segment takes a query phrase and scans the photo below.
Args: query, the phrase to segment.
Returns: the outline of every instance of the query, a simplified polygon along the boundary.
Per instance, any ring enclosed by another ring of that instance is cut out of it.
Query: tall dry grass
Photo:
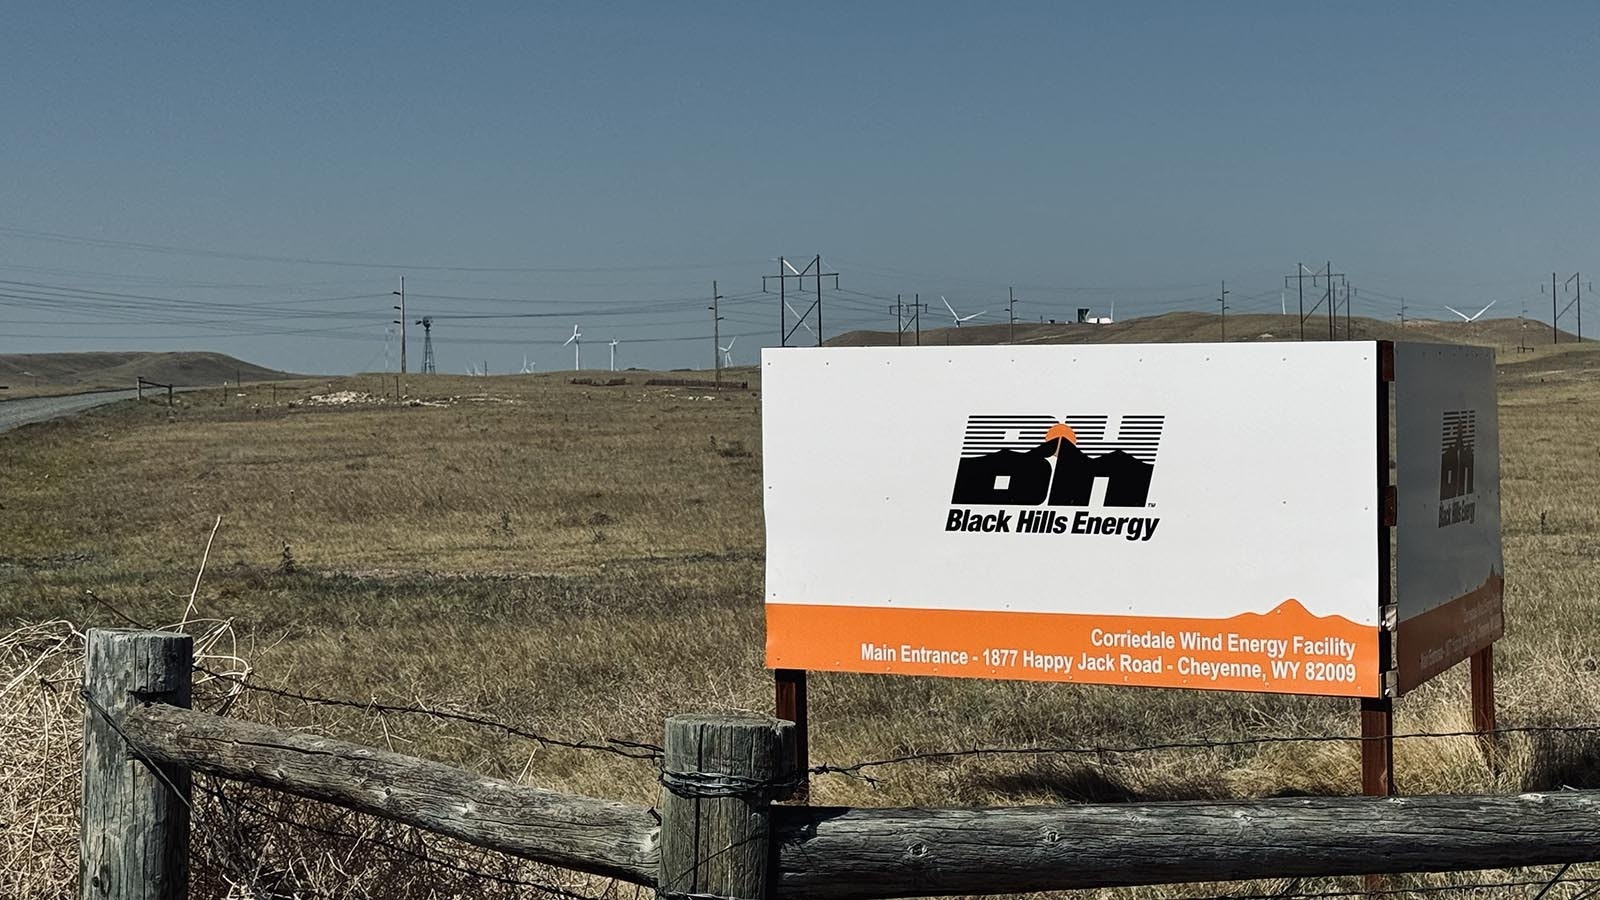
[[[320,694],[470,710],[557,735],[657,740],[666,715],[703,707],[770,711],[772,679],[762,666],[759,414],[754,393],[705,397],[679,389],[574,387],[555,379],[439,379],[413,379],[406,392],[437,406],[371,402],[343,408],[302,404],[311,392],[382,389],[358,379],[306,388],[298,395],[188,398],[178,409],[130,405],[0,438],[0,619],[17,625],[1,655],[4,821],[0,866],[43,896],[66,896],[75,871],[76,705],[72,692],[85,625],[175,621],[190,599],[195,561],[217,515],[224,516],[194,614],[225,622],[256,683]],[[1600,358],[1585,348],[1512,362],[1501,370],[1508,634],[1497,651],[1503,724],[1600,723],[1599,608],[1600,484],[1588,476],[1600,414]],[[812,679],[813,761],[835,763],[980,746],[1129,745],[1284,734],[1354,734],[1352,703],[1311,698],[828,674]],[[954,758],[869,770],[875,781],[835,776],[817,780],[817,802],[857,804],[998,804],[1352,793],[1360,781],[1349,744],[1265,744],[1192,751]],[[254,849],[254,882],[214,847],[197,849],[198,896],[260,894],[399,897],[535,890],[439,872],[375,840],[484,865],[519,865],[311,805],[255,795],[226,808],[206,794],[221,832]],[[232,714],[373,744],[540,786],[650,804],[657,788],[648,764],[550,747],[429,717],[381,716],[247,692],[232,700]],[[1600,785],[1600,744],[1591,733],[1509,735],[1490,765],[1470,737],[1402,741],[1396,753],[1402,792],[1505,791]],[[1467,729],[1466,679],[1458,670],[1399,701],[1397,726],[1404,732]],[[608,886],[520,868],[517,878],[604,891]],[[346,837],[279,823],[259,805]]]

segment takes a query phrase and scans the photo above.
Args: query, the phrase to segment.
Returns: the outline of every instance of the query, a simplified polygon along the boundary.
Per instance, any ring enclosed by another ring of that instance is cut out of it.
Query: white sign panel
[[[1396,528],[1396,663],[1400,691],[1409,690],[1493,642],[1503,634],[1503,563],[1501,550],[1498,433],[1494,352],[1487,348],[1411,343],[1395,345]]]
[[[1137,345],[783,349],[763,353],[763,419],[766,486],[768,665],[779,668],[921,674],[1361,696],[1378,696],[1376,344],[1351,342],[1319,344]]]

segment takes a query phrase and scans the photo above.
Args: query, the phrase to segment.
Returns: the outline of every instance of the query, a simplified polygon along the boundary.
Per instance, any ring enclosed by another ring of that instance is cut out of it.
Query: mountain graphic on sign
[[[1235,615],[1225,620],[1240,627],[1247,627],[1254,623],[1270,623],[1280,627],[1308,629],[1333,626],[1342,627],[1347,626],[1362,627],[1347,617],[1335,614],[1323,615],[1316,615],[1296,598],[1288,598],[1266,613],[1247,612]]]
[[[1073,443],[1063,440],[1058,442],[1055,471],[1049,496],[1049,504],[1061,506],[1088,506],[1096,478],[1106,478],[1105,505],[1119,507],[1143,507],[1146,503],[1154,470],[1154,465],[1141,461],[1120,448],[1094,458],[1086,455]]]
[[[1044,440],[1026,451],[1004,448],[982,455],[965,457],[960,460],[951,503],[977,505],[1025,504],[1032,505],[1048,502],[1052,506],[1089,506],[1097,478],[1106,480],[1105,507],[1145,507],[1155,466],[1119,448],[1092,457],[1079,448],[1076,434],[1069,426],[1059,423],[1048,430]]]

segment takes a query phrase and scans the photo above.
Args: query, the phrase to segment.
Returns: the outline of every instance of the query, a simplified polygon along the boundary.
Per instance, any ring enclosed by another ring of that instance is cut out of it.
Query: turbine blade
[[[943,295],[941,295],[941,300],[954,318],[959,319],[959,316]]]

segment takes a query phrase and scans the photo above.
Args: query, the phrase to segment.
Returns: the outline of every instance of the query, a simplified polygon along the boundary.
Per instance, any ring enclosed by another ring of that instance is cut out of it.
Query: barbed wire
[[[1197,739],[1121,745],[1064,745],[994,746],[915,752],[846,764],[819,764],[808,769],[809,774],[856,776],[871,781],[864,773],[866,769],[920,762],[987,756],[1114,755],[1181,750],[1211,750],[1275,744],[1360,743],[1388,740],[1437,739],[1468,737],[1485,738],[1518,734],[1542,734],[1555,733],[1586,734],[1600,732],[1600,724],[1579,724],[1575,725],[1529,725],[1498,727],[1491,730],[1419,731],[1376,736],[1326,734],[1301,735],[1273,735],[1215,740]]]
[[[578,892],[551,884],[475,868],[445,856],[432,855],[409,848],[371,833],[362,833],[306,822],[283,815],[267,806],[239,796],[229,797],[221,788],[203,787],[205,791],[225,807],[232,805],[249,811],[279,824],[302,831],[363,844],[369,844],[434,867],[443,868],[471,878],[491,881],[508,886],[532,889],[563,900],[605,900],[605,898]],[[423,830],[414,827],[389,823],[389,827],[404,829],[416,834],[422,840]]]
[[[1493,881],[1479,881],[1451,884],[1363,888],[1289,893],[1237,893],[1185,896],[1181,900],[1326,900],[1332,898],[1367,896],[1392,896],[1410,894],[1432,894],[1459,891],[1537,887],[1541,889],[1535,900],[1559,881],[1574,884],[1586,884],[1591,886],[1568,900],[1580,900],[1592,894],[1596,887],[1600,887],[1600,877],[1564,877],[1568,866],[1564,866],[1552,879],[1509,879]],[[1291,884],[1300,880],[1295,878]]]
[[[535,890],[561,900],[607,900],[551,884],[478,869],[449,857],[420,852],[370,833],[360,833],[300,821],[244,797],[229,797],[224,790],[208,786],[206,780],[197,778],[195,786],[218,801],[225,811],[230,804],[292,828],[371,845],[471,878]],[[1532,900],[1541,900],[1560,882],[1587,886],[1568,900],[1588,900],[1600,887],[1600,878],[1568,875],[1573,864],[1565,864],[1549,879],[1507,879],[1446,884],[1311,891],[1297,891],[1302,879],[1291,879],[1280,891],[1186,896],[1185,900],[1325,900],[1361,896],[1391,896],[1538,887]],[[997,752],[1048,753],[1132,752],[1247,744],[1362,740],[1351,736],[1303,735],[1216,742],[1189,741],[1116,748],[1076,747],[986,748],[905,756],[890,760],[856,763],[856,767],[922,759]],[[215,851],[222,871],[246,884],[255,885],[259,876],[244,870],[239,861],[248,858],[236,833],[230,845],[221,829],[197,822],[205,843]],[[321,698],[278,689],[254,686],[266,692],[308,702],[329,701],[336,705],[367,709],[385,706],[331,698]],[[1593,726],[1510,726],[1490,733],[1563,732],[1588,732],[1600,730]],[[79,696],[127,741],[115,719],[85,690]],[[1479,731],[1416,732],[1394,737],[1429,738],[1479,736]],[[420,707],[393,707],[397,711],[431,714],[440,712]],[[848,773],[850,768],[818,766],[812,772]],[[422,830],[409,826],[395,825],[416,834],[422,839]],[[149,759],[143,761],[164,777],[162,769]],[[610,749],[595,745],[583,745],[581,749]],[[466,714],[447,713],[442,717],[455,718]],[[193,802],[185,802],[193,815],[196,811]],[[504,724],[483,720],[497,726]]]
[[[1272,892],[1221,893],[1206,895],[1184,895],[1182,900],[1333,900],[1339,898],[1370,896],[1392,896],[1539,887],[1531,900],[1541,900],[1558,882],[1587,886],[1568,900],[1586,900],[1600,890],[1600,877],[1567,875],[1573,864],[1562,865],[1552,877],[1470,881],[1456,884],[1434,884],[1311,891],[1297,890],[1305,878],[1290,878],[1282,889]],[[607,900],[604,896],[586,894],[552,884],[474,868],[444,856],[431,856],[369,833],[360,833],[302,821],[286,816],[262,804],[240,797],[228,797],[218,789],[205,788],[223,803],[235,805],[280,824],[302,831],[376,846],[428,865],[447,869],[456,873],[509,886],[533,889],[562,900]],[[395,826],[415,831],[422,837],[424,833],[408,826]],[[1374,876],[1388,879],[1398,876]]]
[[[663,748],[657,745],[613,737],[601,737],[599,742],[564,738],[538,732],[479,714],[437,709],[418,705],[401,705],[322,696],[252,683],[240,676],[215,671],[196,663],[193,669],[213,678],[227,681],[246,691],[260,693],[314,705],[347,708],[387,714],[415,715],[460,722],[495,730],[533,741],[542,745],[585,751],[603,752],[630,759],[658,761],[663,757]]]

